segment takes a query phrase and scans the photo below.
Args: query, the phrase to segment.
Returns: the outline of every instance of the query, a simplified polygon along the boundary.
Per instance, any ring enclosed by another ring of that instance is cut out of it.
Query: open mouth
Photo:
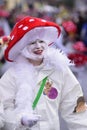
[[[43,50],[38,50],[34,51],[34,54],[41,55],[43,52]]]

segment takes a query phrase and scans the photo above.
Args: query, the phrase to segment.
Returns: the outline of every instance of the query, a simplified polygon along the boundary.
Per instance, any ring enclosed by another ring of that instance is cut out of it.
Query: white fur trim
[[[52,47],[50,47],[47,52],[47,55],[44,56],[46,56],[45,59],[46,61],[45,62],[50,64],[52,66],[56,67],[56,69],[59,69],[60,68],[64,70],[66,67],[64,66],[68,66],[75,65],[70,61],[72,60],[69,60],[67,56],[64,52],[59,49],[56,49]]]
[[[20,112],[20,111],[24,113],[24,112],[31,113],[32,111],[32,105],[34,93],[33,92],[34,88],[36,85],[36,78],[34,74],[35,73],[35,69],[34,69],[33,65],[29,64],[27,60],[22,57],[19,57],[18,60],[15,65],[15,70],[17,78],[16,79],[18,88],[16,98],[16,110],[14,111],[19,112]]]

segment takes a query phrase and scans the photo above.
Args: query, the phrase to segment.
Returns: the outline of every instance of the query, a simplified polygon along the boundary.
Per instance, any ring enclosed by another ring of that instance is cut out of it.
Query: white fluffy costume
[[[18,87],[19,86],[20,86],[18,91],[17,94],[16,101],[16,105],[19,107],[15,108],[18,110],[19,108],[19,113],[21,109],[23,109],[23,113],[31,113],[32,111],[32,105],[34,94],[33,96],[33,91],[34,89],[37,85],[37,80],[36,71],[39,71],[40,68],[41,70],[43,66],[51,68],[49,67],[52,67],[57,69],[61,69],[64,70],[64,66],[73,65],[69,62],[71,61],[59,50],[57,49],[55,50],[54,48],[50,48],[47,50],[47,54],[46,52],[43,63],[39,66],[38,67],[34,67],[31,63],[29,63],[28,59],[25,59],[23,55],[23,54],[17,58],[16,62],[15,63],[14,69],[15,69],[17,75],[17,79],[16,79]],[[25,94],[26,92],[26,96]],[[26,69],[23,69],[24,68]]]
[[[55,130],[59,130],[60,125],[59,122],[58,110],[60,109],[62,116],[66,121],[70,130],[87,130],[87,108],[85,102],[84,103],[78,110],[77,108],[78,102],[77,102],[79,98],[83,99],[83,93],[80,85],[68,67],[70,65],[71,65],[70,61],[60,50],[48,47],[42,64],[38,66],[33,66],[28,60],[28,55],[24,54],[27,53],[25,48],[30,42],[35,41],[35,37],[37,39],[45,40],[49,44],[53,42],[57,38],[60,33],[60,29],[59,26],[53,23],[45,21],[37,18],[27,17],[26,18],[19,22],[14,28],[11,34],[10,35],[11,39],[5,52],[5,56],[7,60],[12,61],[13,61],[14,65],[3,75],[0,81],[0,118],[0,124],[1,130]],[[34,110],[32,108],[33,102],[38,92],[42,82],[45,77],[48,77],[45,85],[39,100]],[[36,124],[29,127],[27,127],[27,120],[31,119],[32,122]],[[21,125],[21,118],[24,117],[23,120],[25,124],[26,125]],[[40,32],[40,38],[38,34],[39,34]],[[83,122],[83,118],[85,119]],[[36,24],[32,23],[35,22]],[[48,36],[51,35],[52,37]]]

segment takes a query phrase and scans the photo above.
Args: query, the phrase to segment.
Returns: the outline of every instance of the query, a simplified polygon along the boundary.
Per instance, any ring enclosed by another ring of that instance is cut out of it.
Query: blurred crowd
[[[84,11],[75,9],[75,8],[70,9],[63,5],[61,5],[57,7],[51,6],[47,4],[41,5],[40,3],[35,5],[34,3],[27,3],[27,7],[26,10],[23,10],[21,6],[22,5],[16,5],[13,9],[9,10],[6,9],[5,3],[0,3],[0,37],[7,35],[9,35],[16,22],[20,21],[23,18],[28,15],[38,17],[47,20],[55,22],[60,25],[62,32],[62,33],[55,43],[53,47],[58,48],[64,52],[72,61],[75,65],[71,67],[71,68],[73,72],[76,76],[80,82],[82,86],[86,100],[87,102],[87,96],[86,92],[87,88],[86,89],[87,83],[86,84],[87,73],[86,75],[87,71],[87,10],[85,9]],[[1,77],[3,73],[7,70],[12,63],[7,63],[9,62],[5,61],[4,55],[4,51],[6,46],[4,46],[0,48],[0,77]]]

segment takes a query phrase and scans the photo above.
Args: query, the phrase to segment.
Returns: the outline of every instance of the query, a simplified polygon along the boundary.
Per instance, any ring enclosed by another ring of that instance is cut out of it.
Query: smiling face
[[[37,39],[37,40],[31,43],[27,46],[27,49],[29,53],[31,59],[36,60],[43,59],[44,57],[48,46],[47,43],[41,40]]]

